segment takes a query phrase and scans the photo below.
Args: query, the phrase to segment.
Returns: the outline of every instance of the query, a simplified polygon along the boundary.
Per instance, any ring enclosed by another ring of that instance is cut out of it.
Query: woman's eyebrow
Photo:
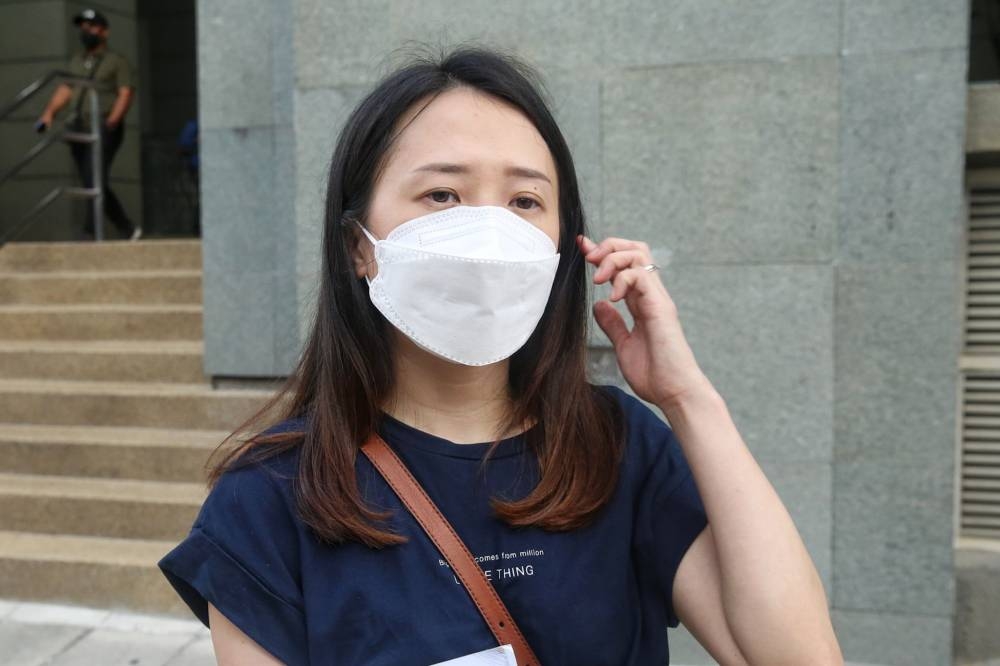
[[[445,163],[439,162],[426,164],[416,168],[413,172],[422,172],[426,171],[439,173],[456,174],[468,174],[472,170],[466,165],[454,163]],[[526,167],[510,166],[505,169],[505,175],[542,180],[552,185],[550,178],[540,171]]]

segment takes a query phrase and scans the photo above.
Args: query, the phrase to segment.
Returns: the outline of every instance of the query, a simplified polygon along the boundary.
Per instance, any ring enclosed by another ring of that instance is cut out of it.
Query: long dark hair
[[[570,530],[587,524],[614,493],[624,444],[622,417],[616,400],[588,383],[586,371],[587,282],[585,263],[574,241],[586,229],[571,153],[540,92],[535,72],[511,56],[480,48],[463,47],[439,57],[419,57],[384,78],[351,114],[339,137],[329,169],[319,295],[311,332],[296,368],[271,401],[222,442],[253,425],[278,408],[277,420],[303,418],[303,428],[276,434],[261,433],[244,441],[208,472],[211,487],[226,470],[299,446],[300,454],[295,489],[300,518],[323,540],[332,543],[354,540],[375,548],[407,540],[380,524],[389,516],[367,507],[356,482],[355,462],[361,445],[375,429],[394,377],[389,325],[370,301],[365,280],[356,277],[351,251],[355,236],[348,219],[365,220],[373,188],[406,111],[454,87],[465,86],[499,98],[521,110],[541,133],[555,161],[560,195],[560,261],[545,313],[528,342],[510,358],[509,389],[513,407],[506,426],[536,422],[525,434],[529,450],[537,457],[540,479],[530,495],[515,501],[491,500],[496,515],[512,526],[536,526],[550,530]]]

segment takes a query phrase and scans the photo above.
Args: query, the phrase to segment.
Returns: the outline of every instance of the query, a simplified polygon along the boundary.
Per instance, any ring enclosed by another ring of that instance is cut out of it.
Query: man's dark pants
[[[131,236],[134,226],[125,212],[119,200],[109,186],[109,173],[111,163],[123,140],[125,127],[123,121],[113,130],[107,128],[102,121],[102,181],[104,189],[104,206],[105,218],[113,224],[122,236],[127,238]],[[79,143],[70,143],[70,150],[84,187],[93,187],[91,152],[91,144]],[[87,206],[87,218],[85,232],[92,237],[94,233],[93,207],[88,199]],[[82,126],[77,131],[88,132],[89,126]]]

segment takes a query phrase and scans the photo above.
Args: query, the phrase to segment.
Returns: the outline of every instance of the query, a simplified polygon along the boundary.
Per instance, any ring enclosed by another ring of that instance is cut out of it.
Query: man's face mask
[[[103,38],[98,34],[92,33],[86,30],[81,30],[80,37],[81,43],[88,49],[95,48],[103,43]]]
[[[373,246],[379,273],[369,281],[369,295],[376,308],[396,327],[420,347],[444,359],[470,366],[480,366],[506,359],[525,344],[544,313],[559,262],[559,254],[548,235],[508,209],[495,206],[456,206],[407,221],[394,229],[381,241],[358,224]]]

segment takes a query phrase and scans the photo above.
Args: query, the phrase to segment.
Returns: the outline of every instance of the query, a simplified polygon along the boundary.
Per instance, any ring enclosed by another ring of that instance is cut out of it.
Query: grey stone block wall
[[[952,650],[954,598],[953,539],[955,428],[961,321],[962,258],[965,227],[962,188],[967,59],[968,3],[916,2],[865,3],[849,1],[844,6],[841,65],[840,198],[835,289],[834,568],[834,618],[850,657],[887,663],[948,663]]]
[[[953,470],[963,213],[962,180],[968,4],[944,0],[727,2],[696,0],[534,3],[283,0],[279,3],[225,1],[199,5],[200,87],[203,128],[206,283],[206,370],[213,375],[283,374],[291,370],[314,308],[326,172],[334,141],[346,116],[368,88],[417,42],[443,47],[471,40],[513,50],[540,67],[575,157],[593,234],[642,238],[667,265],[662,274],[699,361],[724,396],[743,435],[790,509],[825,582],[847,659],[872,664],[941,664],[951,655]],[[594,379],[622,383],[605,338],[592,332]],[[709,659],[690,638],[678,632],[674,657],[678,663],[705,663]]]
[[[292,103],[295,76],[291,64],[292,2],[288,1],[229,1],[197,4],[199,64],[198,68],[204,280],[205,373],[216,376],[270,377],[289,372],[298,348],[298,315],[296,307],[297,244]]]
[[[24,87],[53,69],[64,69],[73,53],[82,47],[70,19],[84,7],[93,7],[106,14],[111,25],[109,45],[127,58],[133,66],[133,76],[137,85],[142,86],[138,64],[135,0],[108,1],[88,3],[59,0],[0,1],[0,106],[4,105]],[[78,184],[76,171],[66,145],[52,146],[8,183],[0,186],[0,234],[25,213],[40,199],[56,187]],[[142,180],[140,164],[140,134],[141,102],[135,98],[126,118],[125,139],[112,165],[111,184],[130,217],[138,224],[142,224]],[[0,172],[4,171],[29,150],[40,138],[32,127],[54,90],[52,84],[0,124]],[[61,200],[42,213],[16,240],[75,240],[82,233],[86,204],[78,200]]]

